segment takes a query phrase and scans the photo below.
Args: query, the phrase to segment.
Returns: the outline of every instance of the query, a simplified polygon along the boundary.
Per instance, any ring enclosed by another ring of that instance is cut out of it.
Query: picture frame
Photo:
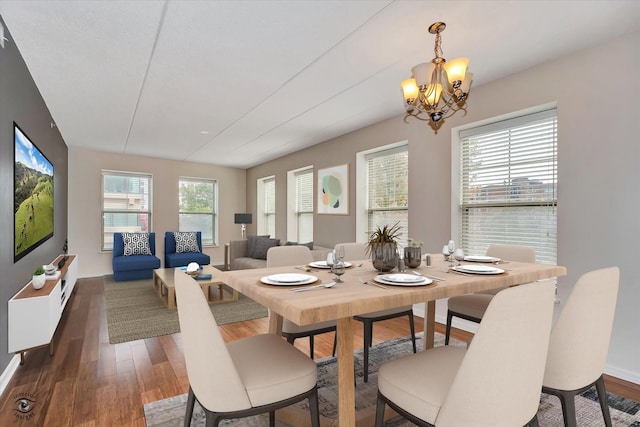
[[[316,210],[317,214],[345,215],[349,215],[349,163],[322,169],[318,169],[317,182],[317,197]]]

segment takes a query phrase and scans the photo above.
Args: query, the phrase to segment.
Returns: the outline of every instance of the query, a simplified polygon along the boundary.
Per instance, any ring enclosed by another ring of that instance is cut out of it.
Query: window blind
[[[399,241],[401,246],[406,246],[408,235],[408,156],[407,145],[391,149],[372,153],[365,157],[367,172],[367,211],[368,219],[367,238],[377,227],[392,226],[398,221],[402,231]]]
[[[461,246],[467,254],[484,254],[490,244],[513,244],[530,246],[536,249],[536,258],[539,263],[556,264],[557,258],[557,115],[554,109],[467,130],[461,132],[460,169],[460,184]]]
[[[314,199],[313,188],[313,169],[309,168],[295,173],[296,197],[297,233],[297,242],[304,243],[313,241],[313,203]]]

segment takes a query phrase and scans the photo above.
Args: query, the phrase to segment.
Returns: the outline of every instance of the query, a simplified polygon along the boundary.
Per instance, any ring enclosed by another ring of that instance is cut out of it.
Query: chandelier
[[[429,27],[429,33],[435,34],[435,45],[434,49],[435,57],[429,62],[418,64],[411,69],[413,77],[401,82],[405,103],[406,115],[403,121],[407,122],[408,117],[414,117],[420,120],[428,121],[436,133],[445,119],[462,110],[466,113],[466,101],[469,91],[473,74],[466,72],[469,58],[458,58],[448,61],[442,56],[441,41],[441,33],[446,28],[446,24],[442,22],[436,22]]]

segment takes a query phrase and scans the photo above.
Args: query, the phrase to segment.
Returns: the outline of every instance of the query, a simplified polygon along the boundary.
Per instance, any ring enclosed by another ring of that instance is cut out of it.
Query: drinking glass
[[[450,265],[448,266],[452,267],[456,265],[455,261],[455,257],[453,255],[455,251],[455,244],[453,240],[450,240],[447,247],[449,255]]]
[[[333,280],[337,283],[342,283],[342,281],[340,277],[345,273],[345,266],[344,262],[340,260],[336,260],[333,265],[331,270],[335,275],[335,279]]]
[[[331,268],[334,264],[335,256],[333,252],[329,252],[327,255],[326,262],[328,267]]]

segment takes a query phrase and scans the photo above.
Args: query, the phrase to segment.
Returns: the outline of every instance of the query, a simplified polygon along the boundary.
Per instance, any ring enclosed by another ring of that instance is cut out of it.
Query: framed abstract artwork
[[[345,164],[328,168],[318,170],[318,183],[317,187],[318,191],[317,204],[317,214],[326,214],[349,215],[349,165]]]

